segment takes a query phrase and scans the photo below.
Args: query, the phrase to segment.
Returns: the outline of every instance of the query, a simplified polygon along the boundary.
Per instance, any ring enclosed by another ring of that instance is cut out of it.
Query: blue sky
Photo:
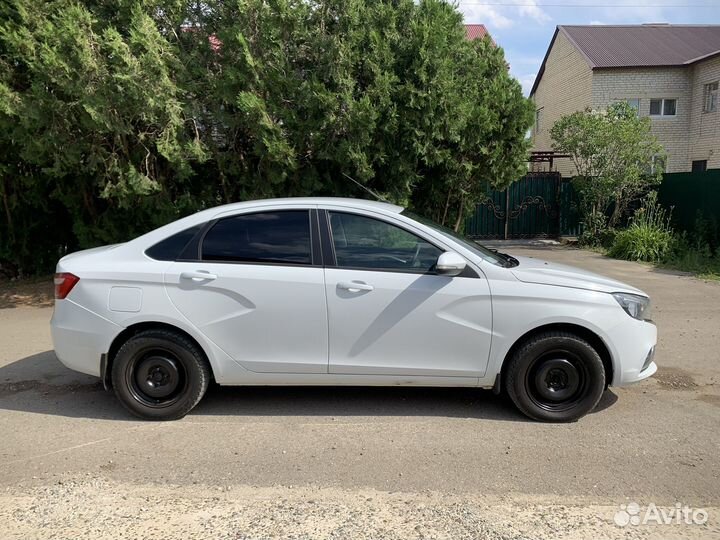
[[[522,83],[525,94],[529,92],[555,29],[556,25],[571,24],[638,24],[652,22],[662,22],[678,24],[720,24],[720,0],[460,0],[458,4],[465,17],[466,23],[481,23],[486,25],[495,41],[503,47],[513,75]]]

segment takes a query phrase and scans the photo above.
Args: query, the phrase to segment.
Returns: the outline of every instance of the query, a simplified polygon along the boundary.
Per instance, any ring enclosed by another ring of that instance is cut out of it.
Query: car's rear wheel
[[[115,393],[120,401],[131,413],[144,419],[159,420],[170,420],[182,418],[197,404],[206,392],[210,379],[210,371],[206,358],[196,344],[181,334],[167,330],[158,329],[140,332],[124,343],[117,352],[112,365],[112,382]]]
[[[519,347],[510,359],[506,372],[505,385],[506,390],[518,409],[526,415],[537,420],[553,422],[567,422],[576,420],[593,410],[602,396],[605,386],[605,373],[603,363],[597,351],[586,341],[577,335],[567,332],[550,331],[535,335]]]

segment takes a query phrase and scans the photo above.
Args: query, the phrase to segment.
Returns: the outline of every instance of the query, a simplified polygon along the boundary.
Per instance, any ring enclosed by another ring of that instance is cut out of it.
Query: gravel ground
[[[512,254],[536,256],[588,268],[634,284],[652,295],[660,334],[657,376],[635,386],[607,391],[596,411],[575,424],[552,425],[529,422],[504,399],[475,389],[349,388],[214,388],[186,419],[170,423],[141,422],[129,417],[97,380],[65,369],[52,354],[48,324],[52,309],[32,306],[32,287],[0,294],[0,463],[0,539],[213,538],[243,539],[366,538],[380,539],[475,538],[505,539],[720,538],[720,285],[572,249],[549,246],[508,248]],[[615,514],[634,502],[670,511],[678,503],[708,512],[706,524],[616,525]]]
[[[539,497],[488,498],[480,496],[450,496],[436,492],[410,493],[281,486],[270,488],[248,487],[198,487],[115,484],[95,477],[58,481],[52,485],[17,494],[11,492],[0,495],[0,537],[6,540],[38,538],[108,539],[207,538],[235,540],[266,539],[470,539],[505,540],[516,539],[557,540],[561,539],[594,540],[618,538],[681,538],[704,539],[720,536],[717,524],[696,525],[632,526],[620,529],[613,520],[618,506],[604,506],[576,500],[562,504]]]

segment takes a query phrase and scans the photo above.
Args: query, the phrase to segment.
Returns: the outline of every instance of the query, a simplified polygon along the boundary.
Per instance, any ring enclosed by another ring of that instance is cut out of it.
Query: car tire
[[[126,409],[134,415],[147,420],[175,420],[183,417],[196,406],[207,390],[211,376],[210,368],[204,354],[195,343],[180,333],[162,329],[154,329],[140,332],[124,343],[118,351],[112,364],[112,383],[116,396]]]
[[[519,347],[510,358],[505,377],[505,389],[517,408],[525,415],[536,420],[548,422],[569,422],[577,420],[594,409],[602,396],[605,388],[605,372],[602,360],[596,350],[586,341],[573,333],[558,331],[549,331],[533,336]]]

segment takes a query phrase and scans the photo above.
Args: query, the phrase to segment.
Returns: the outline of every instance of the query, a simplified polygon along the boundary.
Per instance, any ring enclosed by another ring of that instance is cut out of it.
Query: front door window
[[[330,212],[330,223],[337,266],[341,268],[349,268],[394,271],[404,271],[412,273],[426,273],[431,271],[442,250],[406,230],[383,221],[355,214]]]

